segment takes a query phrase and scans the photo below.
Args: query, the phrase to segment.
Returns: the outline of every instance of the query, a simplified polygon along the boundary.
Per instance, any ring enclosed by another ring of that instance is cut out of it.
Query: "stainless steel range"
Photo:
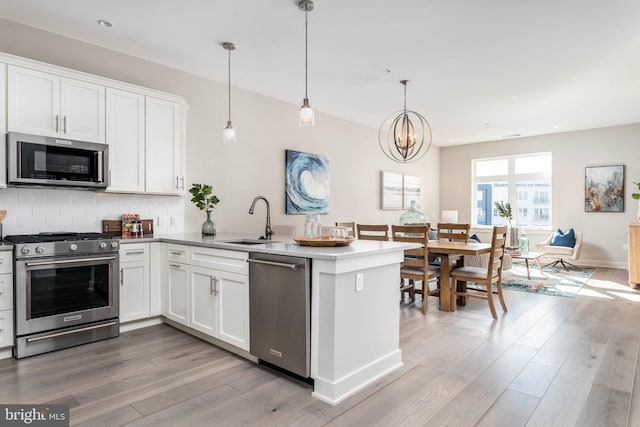
[[[119,296],[117,283],[119,274],[118,240],[111,240],[112,236],[100,233],[43,233],[32,235],[20,235],[6,236],[5,241],[14,244],[15,337],[13,354],[16,359],[112,337],[119,336]]]

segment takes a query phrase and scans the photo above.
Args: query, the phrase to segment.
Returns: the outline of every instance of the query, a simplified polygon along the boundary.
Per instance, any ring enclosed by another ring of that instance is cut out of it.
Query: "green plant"
[[[640,193],[633,193],[631,194],[632,198],[637,200],[640,199]],[[640,183],[636,182],[632,182],[638,187],[638,190],[640,190]]]
[[[213,190],[212,186],[205,184],[200,184],[194,183],[189,191],[193,196],[191,200],[200,210],[209,210],[214,209],[220,200],[217,196],[212,194]]]
[[[510,203],[505,203],[502,201],[498,202],[495,202],[495,206],[497,210],[500,217],[506,218],[509,224],[509,227],[513,227],[511,222],[513,218],[512,208],[511,207]]]

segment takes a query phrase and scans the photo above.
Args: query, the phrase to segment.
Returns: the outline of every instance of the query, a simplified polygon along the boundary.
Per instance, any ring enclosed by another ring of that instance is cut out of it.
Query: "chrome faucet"
[[[265,231],[265,235],[259,238],[264,239],[271,240],[273,233],[270,222],[270,205],[266,197],[262,196],[256,196],[252,202],[249,212],[249,214],[253,214],[256,202],[261,199],[266,203],[267,211]]]

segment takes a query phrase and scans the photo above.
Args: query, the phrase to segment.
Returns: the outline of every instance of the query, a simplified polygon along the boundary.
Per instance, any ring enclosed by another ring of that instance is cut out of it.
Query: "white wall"
[[[379,174],[381,170],[399,171],[422,177],[421,207],[431,220],[438,211],[439,149],[433,146],[426,157],[416,164],[400,166],[384,157],[378,145],[376,130],[318,112],[315,128],[299,128],[297,124],[297,106],[236,88],[232,89],[233,104],[232,119],[238,133],[238,144],[222,145],[220,132],[226,123],[227,93],[226,85],[154,63],[8,21],[0,19],[0,51],[156,89],[183,96],[190,105],[187,122],[186,181],[188,185],[195,182],[212,184],[221,201],[213,215],[218,231],[244,231],[257,236],[264,230],[264,206],[257,206],[255,215],[248,215],[251,200],[260,193],[271,201],[272,224],[296,225],[300,234],[304,221],[303,216],[284,215],[284,150],[290,149],[328,155],[331,163],[330,214],[320,218],[323,225],[339,221],[354,221],[364,223],[397,223],[402,211],[383,211],[379,209]],[[205,215],[195,208],[186,195],[180,202],[184,207],[184,230],[199,231]],[[118,209],[110,205],[112,199],[105,196],[105,216]],[[12,190],[0,190],[0,204],[4,193]],[[390,112],[395,107],[390,99]]]
[[[640,123],[606,128],[514,139],[451,147],[441,149],[440,202],[442,209],[456,209],[460,212],[459,221],[471,221],[471,159],[540,152],[552,152],[552,227],[565,229],[571,227],[584,233],[584,241],[580,264],[626,268],[628,252],[622,248],[627,241],[627,224],[636,221],[638,203],[629,196],[638,189],[632,182],[640,182]],[[585,167],[599,165],[625,165],[625,212],[619,213],[584,212]],[[527,232],[533,244],[549,236],[550,230],[538,232]]]

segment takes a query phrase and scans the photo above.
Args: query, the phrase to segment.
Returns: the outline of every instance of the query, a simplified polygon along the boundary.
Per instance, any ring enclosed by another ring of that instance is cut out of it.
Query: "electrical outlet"
[[[363,291],[364,280],[363,273],[357,273],[356,276],[356,292],[360,292]]]

